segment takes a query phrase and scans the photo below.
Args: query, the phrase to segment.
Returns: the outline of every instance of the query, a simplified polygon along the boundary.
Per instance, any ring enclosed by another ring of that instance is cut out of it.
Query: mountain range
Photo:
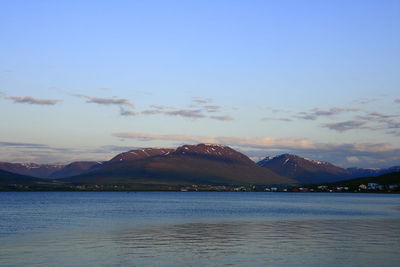
[[[345,169],[332,164],[328,162],[312,160],[300,157],[296,155],[288,154],[284,154],[273,157],[267,157],[257,163],[260,166],[268,169],[282,176],[294,179],[301,184],[308,184],[330,182],[334,182],[353,178],[378,176],[383,174],[395,172],[400,170],[400,166],[396,166],[388,168],[380,169],[349,168]]]
[[[136,185],[188,185],[195,184],[218,185],[248,185],[252,184],[265,185],[281,184],[289,185],[326,183],[340,181],[360,177],[376,176],[400,170],[400,166],[383,169],[342,168],[327,162],[312,160],[289,154],[284,154],[272,157],[268,156],[256,163],[245,155],[227,146],[208,144],[200,144],[196,145],[184,145],[174,149],[168,148],[150,148],[127,151],[119,154],[107,161],[102,162],[94,161],[78,161],[66,165],[54,164],[14,163],[0,162],[0,169],[7,172],[52,180],[56,179],[60,182],[73,184]],[[1,180],[4,174],[0,173]]]
[[[210,185],[243,184],[292,184],[296,182],[289,178],[283,177],[257,165],[245,155],[226,146],[200,144],[198,145],[186,145],[173,149],[151,149],[135,150],[123,153],[118,155],[109,161],[85,173],[73,177],[62,179],[70,183],[83,184],[136,184],[181,185],[204,184]]]

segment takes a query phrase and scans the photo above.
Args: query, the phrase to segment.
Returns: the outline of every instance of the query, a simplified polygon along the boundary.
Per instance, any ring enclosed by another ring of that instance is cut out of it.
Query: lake
[[[390,194],[312,193],[196,192],[4,192],[0,196],[0,266],[288,266],[400,266],[400,195]]]

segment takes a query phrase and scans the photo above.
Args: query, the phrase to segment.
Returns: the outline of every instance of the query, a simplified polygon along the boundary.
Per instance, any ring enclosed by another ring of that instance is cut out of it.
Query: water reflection
[[[42,235],[6,246],[0,245],[0,265],[4,264],[40,266],[40,265],[77,266],[83,263],[88,266],[228,266],[336,266],[340,265],[363,266],[396,266],[400,259],[398,252],[400,241],[400,219],[376,219],[372,220],[299,220],[242,222],[213,222],[191,223],[151,226],[137,226],[105,232],[78,232],[55,236],[49,235]]]
[[[160,194],[85,194],[61,194],[22,194],[14,198],[0,199],[0,266],[190,266],[397,266],[400,261],[400,218],[398,209],[399,196],[340,195],[258,194]]]
[[[341,220],[306,220],[302,221],[282,221],[215,223],[193,223],[117,231],[101,240],[103,244],[112,243],[111,247],[118,248],[118,255],[126,262],[140,262],[144,264],[159,260],[163,264],[184,266],[190,263],[200,266],[210,258],[217,265],[228,264],[238,266],[248,266],[248,263],[261,266],[266,263],[277,265],[281,264],[285,266],[296,265],[321,266],[322,261],[324,266],[343,264],[350,264],[354,266],[371,266],[375,263],[380,266],[396,266],[400,259],[397,253],[400,243],[399,220],[376,220],[367,222],[360,220],[347,221]]]

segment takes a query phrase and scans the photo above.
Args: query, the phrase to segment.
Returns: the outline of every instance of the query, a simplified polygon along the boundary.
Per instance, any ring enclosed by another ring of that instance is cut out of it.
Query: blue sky
[[[291,153],[310,158],[332,162],[341,166],[382,167],[400,164],[400,2],[396,1],[19,1],[1,1],[0,31],[2,38],[0,45],[0,124],[0,161],[69,162],[75,160],[105,160],[122,151],[140,147],[172,147],[187,143],[209,142],[230,145],[254,159],[284,153]]]

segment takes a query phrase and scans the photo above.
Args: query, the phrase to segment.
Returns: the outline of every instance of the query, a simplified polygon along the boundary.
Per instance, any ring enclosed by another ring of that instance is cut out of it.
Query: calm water
[[[0,193],[0,266],[233,266],[400,266],[400,195],[292,193],[245,193],[147,192],[140,193],[106,192],[97,193],[83,192],[38,192],[34,193]]]

